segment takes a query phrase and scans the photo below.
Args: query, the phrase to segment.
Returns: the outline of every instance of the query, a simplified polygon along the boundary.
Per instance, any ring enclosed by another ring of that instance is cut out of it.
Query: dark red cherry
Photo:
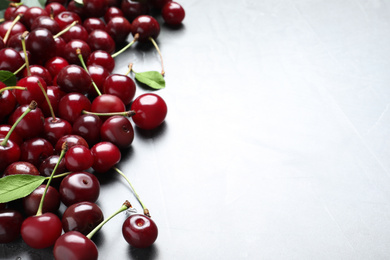
[[[145,15],[149,13],[149,8],[148,4],[142,1],[127,0],[123,0],[121,4],[121,9],[125,17],[131,22],[137,17],[141,15]]]
[[[0,244],[9,243],[17,239],[20,235],[20,231],[23,220],[23,218],[21,214],[17,211],[12,209],[4,209],[0,210]]]
[[[86,16],[89,17],[100,17],[104,16],[108,7],[107,1],[95,0],[84,0],[83,3],[83,10]]]
[[[4,14],[4,19],[7,20],[15,20],[13,19],[17,16],[13,16],[13,13],[16,11],[17,7],[12,5],[10,5],[5,9]]]
[[[20,137],[24,139],[28,139],[39,136],[43,133],[44,121],[44,117],[42,111],[37,106],[37,108],[29,112],[18,124],[15,129],[15,131]],[[8,121],[10,125],[13,125],[20,116],[26,111],[29,106],[30,105],[22,105],[16,108],[14,112],[11,115]]]
[[[88,169],[92,166],[93,162],[93,158],[91,153],[89,149],[82,145],[75,145],[68,149],[65,156],[65,160],[66,168],[70,171],[74,172],[79,171],[83,171]]]
[[[21,150],[21,160],[24,161],[32,163],[34,166],[39,167],[42,162],[48,157],[53,154],[54,150],[52,144],[44,138],[38,138],[33,138],[26,141],[23,144],[20,148]]]
[[[116,43],[121,43],[125,42],[128,36],[131,32],[132,27],[131,26],[130,22],[125,18],[120,16],[116,16],[116,17],[111,18],[106,27],[106,30],[112,38]]]
[[[158,234],[158,229],[154,221],[150,218],[144,215],[140,214],[133,214],[127,218],[123,224],[122,229],[122,233],[126,241],[132,246],[138,248],[145,248],[150,246],[154,243],[157,238]]]
[[[86,15],[84,10],[83,7],[78,4],[73,0],[70,0],[67,6],[67,10],[71,12],[76,13],[83,21],[86,17]]]
[[[19,161],[11,164],[4,170],[3,176],[22,174],[35,175],[40,175],[40,174],[37,168],[32,164],[28,162],[23,161]]]
[[[45,28],[51,32],[54,35],[60,32],[60,28],[57,22],[53,19],[48,16],[38,16],[33,22],[31,26],[31,30],[33,30],[39,28]]]
[[[87,114],[84,114],[77,118],[75,122],[73,124],[73,134],[79,135],[85,139],[91,147],[95,144],[100,141],[100,129],[102,125],[102,121],[99,116]]]
[[[136,17],[132,23],[132,32],[133,36],[137,34],[138,32],[139,36],[139,41],[145,41],[149,39],[149,37],[156,39],[158,36],[160,32],[160,26],[156,19],[151,16],[145,15],[144,15]]]
[[[113,144],[109,142],[100,142],[95,145],[91,148],[91,152],[94,159],[93,168],[96,172],[101,173],[105,173],[119,162],[121,158],[121,154],[119,149]]]
[[[87,68],[92,79],[94,81],[100,92],[103,92],[103,86],[106,80],[106,79],[110,74],[104,67],[97,65],[91,65],[87,67]],[[96,88],[91,88],[89,93],[92,97],[96,97],[98,95],[95,89]]]
[[[65,92],[61,91],[58,86],[48,86],[47,89],[47,93],[46,93],[49,99],[51,105],[53,109],[55,115],[58,115],[58,107],[60,99],[65,95]],[[47,102],[45,98],[44,103],[40,104],[40,107],[45,117],[51,117],[51,112]]]
[[[80,49],[83,60],[87,60],[90,54],[91,54],[91,50],[89,46],[85,41],[77,39],[73,40],[71,40],[65,45],[64,52],[64,56],[63,56],[70,64],[74,64],[81,65],[81,63],[76,50]]]
[[[13,14],[9,14],[11,15],[5,20],[13,20],[20,14],[22,14],[23,15],[29,7],[23,4],[16,8],[16,10],[13,10],[15,11],[11,13]]]
[[[64,11],[55,16],[54,20],[55,19],[59,25],[61,29],[61,30],[65,28],[69,25],[75,21],[77,21],[79,25],[80,24],[82,23],[80,16],[73,12],[68,11]]]
[[[31,76],[35,76],[39,77],[44,80],[44,81],[46,84],[46,86],[52,85],[52,77],[49,71],[44,67],[40,65],[29,65]],[[23,72],[23,77],[28,77],[28,73],[27,69],[24,69]]]
[[[13,141],[15,143],[20,146],[23,143],[23,139],[14,131],[13,130],[9,139]],[[5,137],[7,135],[11,128],[11,125],[6,125],[2,124],[4,125],[0,125],[0,135],[1,137]]]
[[[97,29],[101,30],[105,30],[106,26],[104,22],[104,21],[100,20],[102,19],[92,17],[90,18],[85,19],[83,23],[83,27],[87,30],[88,33],[90,33],[94,30],[98,30]]]
[[[95,203],[98,198],[100,193],[100,184],[96,176],[90,173],[86,172],[75,172],[65,177],[62,181],[59,189],[61,201],[67,206],[80,202],[87,201]]]
[[[90,76],[82,67],[75,65],[69,65],[61,70],[58,75],[57,78],[57,83],[60,88],[64,91],[68,93],[73,92],[78,92],[83,94],[88,93],[88,92],[92,85],[92,81]]]
[[[81,40],[85,42],[87,41],[88,37],[88,31],[81,25],[77,24],[72,27],[65,33],[62,36],[63,39],[67,42],[71,41],[72,40]]]
[[[68,122],[67,121],[60,118],[55,118],[49,117],[45,119],[44,126],[44,138],[47,140],[54,146],[61,137],[65,135],[72,134],[72,125]]]
[[[22,224],[21,229],[21,233],[22,237],[26,244],[32,248],[39,249],[46,248],[52,246],[60,236],[62,232],[62,224],[60,219],[53,213],[48,212],[38,216],[31,216],[25,219]]]
[[[50,177],[59,159],[59,155],[52,155],[48,157],[41,163],[41,164],[39,168],[40,175],[46,177]],[[60,163],[58,165],[56,170],[55,175],[58,175],[64,173],[68,171],[65,166],[65,161],[63,158]],[[54,187],[59,187],[60,183],[61,182],[63,178],[55,178],[53,179],[52,180],[51,185],[56,186]]]
[[[94,99],[91,105],[91,112],[100,113],[123,112],[127,110],[121,99],[116,96],[109,94],[102,94]],[[105,117],[101,117],[102,120],[104,120],[108,118],[109,117],[103,116]]]
[[[11,48],[4,48],[0,50],[0,70],[4,70],[8,71],[13,72],[17,71],[24,63],[24,59],[20,56],[19,52]]]
[[[55,151],[59,154],[61,152],[61,148],[64,142],[67,142],[68,149],[75,145],[82,145],[88,148],[89,148],[88,144],[85,139],[80,136],[76,135],[67,135],[62,137],[58,140],[58,141],[55,147]]]
[[[47,61],[45,64],[45,68],[48,70],[52,77],[53,79],[59,73],[61,69],[69,65],[69,64],[66,59],[62,58],[64,57],[55,56]]]
[[[77,260],[98,260],[98,250],[94,242],[88,238],[84,235],[77,231],[71,231],[64,234],[58,238],[54,246],[53,253],[56,260],[70,260],[68,259]]]
[[[87,61],[87,65],[89,66],[94,65],[98,65],[104,67],[107,71],[111,73],[113,70],[115,66],[115,61],[109,53],[105,51],[99,50],[92,52]]]
[[[26,40],[26,46],[27,50],[31,52],[33,60],[42,64],[49,59],[56,55],[56,47],[54,38],[52,33],[48,30],[44,28],[37,28],[39,29],[32,30],[29,34]]]
[[[19,52],[20,54],[23,50],[22,41],[21,41],[23,33],[17,33],[10,37],[9,38],[6,44],[7,49],[8,48],[11,48]]]
[[[10,33],[10,37],[18,33],[22,33],[27,30],[25,26],[20,22],[16,22],[14,26],[12,28]],[[13,21],[4,21],[4,22],[0,24],[0,37],[4,38],[8,30],[11,28]]]
[[[70,93],[61,98],[61,99],[59,103],[59,117],[64,119],[72,124],[82,113],[83,110],[88,111],[90,111],[91,107],[91,103],[87,97],[86,96],[79,93],[73,92],[75,93]]]
[[[18,145],[11,140],[9,138],[6,145],[5,146],[1,145],[0,146],[0,172],[3,172],[8,166],[14,162],[18,161],[20,158],[20,149]],[[5,137],[0,137],[0,143],[3,142],[4,138]]]
[[[114,95],[120,98],[125,105],[129,105],[133,99],[135,95],[136,90],[136,86],[133,80],[129,77],[125,75],[117,74],[113,74],[109,76],[108,76],[105,81],[103,87],[103,93],[108,94]]]
[[[171,1],[164,5],[164,6],[161,12],[163,18],[166,23],[170,25],[177,25],[181,24],[184,19],[185,15],[185,12],[182,6],[176,2]]]
[[[46,4],[57,3],[58,3],[62,5],[66,5],[67,1],[68,0],[47,0],[46,3]]]
[[[150,5],[154,8],[161,9],[163,8],[165,4],[173,0],[149,0]]]
[[[85,235],[86,235],[90,232],[99,224],[104,220],[104,217],[102,211],[99,206],[94,203],[83,201],[85,202],[80,202],[72,205],[67,208],[63,214],[62,219],[62,225],[65,232],[73,231],[77,231]]]
[[[16,103],[16,99],[12,91],[8,90],[5,90],[0,92],[0,118],[3,118],[7,116],[12,113],[15,108],[17,101]],[[6,87],[6,86],[4,83],[0,82],[0,90]]]
[[[111,36],[105,31],[101,30],[95,30],[90,33],[88,37],[87,42],[90,47],[92,51],[102,50],[107,52],[111,54],[115,51],[115,43]]]
[[[49,16],[49,13],[48,13],[43,9],[39,7],[34,6],[29,8],[25,11],[23,16],[22,19],[23,22],[26,27],[31,29],[32,27],[32,25],[36,18],[44,16]]]
[[[57,2],[51,2],[53,3],[48,3],[45,7],[45,11],[50,15],[54,17],[60,13],[67,10],[66,9],[65,6]]]
[[[132,118],[133,122],[141,129],[149,130],[157,127],[164,121],[167,114],[167,106],[164,100],[159,96],[155,94],[151,93],[147,93],[142,95],[141,95],[135,99],[131,106],[131,110],[135,111],[135,114]]]
[[[104,16],[104,20],[107,24],[113,17],[119,16],[122,16],[123,18],[123,13],[120,8],[114,7],[109,7],[106,12]]]
[[[129,147],[133,141],[134,137],[134,131],[129,119],[125,117],[121,116],[112,116],[106,120],[103,124],[100,129],[100,134],[103,141],[107,141],[112,143],[121,149]]]
[[[22,199],[24,211],[29,216],[35,215],[37,212],[41,199],[42,196],[46,187],[46,184],[45,184],[40,185],[40,186],[27,196]],[[60,206],[60,196],[58,191],[54,188],[50,186],[49,185],[43,204],[42,213],[49,212],[55,213],[59,208]]]
[[[28,89],[26,90],[21,90],[17,89],[13,91],[17,100],[20,105],[30,104],[30,102],[34,100],[38,103],[38,105],[42,103],[45,99],[44,93],[42,91],[38,83],[38,81],[40,82],[45,92],[47,91],[47,85],[45,81],[45,80],[40,77],[36,76],[27,76],[17,81],[17,86],[25,87]]]
[[[64,57],[65,53],[64,54],[64,50],[66,43],[66,41],[61,37],[57,37],[54,39],[55,43],[55,56]]]

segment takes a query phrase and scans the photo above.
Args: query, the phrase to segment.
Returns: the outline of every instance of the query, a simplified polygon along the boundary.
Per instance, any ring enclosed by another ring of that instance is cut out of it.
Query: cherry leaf
[[[164,78],[159,72],[155,71],[146,71],[148,72],[135,73],[135,79],[144,84],[154,89],[160,89],[165,88],[165,82]]]
[[[23,3],[25,5],[29,7],[40,6],[38,7],[44,8],[46,0],[24,0]]]
[[[17,82],[16,76],[11,72],[10,71],[0,70],[0,81],[7,85],[8,86],[15,86]]]
[[[11,175],[0,178],[0,203],[4,203],[8,202],[25,197],[31,193],[45,181],[46,177],[42,176],[31,175],[25,174],[19,174],[17,175]]]

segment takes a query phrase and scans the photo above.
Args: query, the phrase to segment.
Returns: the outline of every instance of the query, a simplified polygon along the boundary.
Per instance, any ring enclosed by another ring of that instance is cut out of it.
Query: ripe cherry
[[[47,61],[45,64],[45,68],[48,70],[52,77],[53,79],[59,73],[61,69],[69,65],[69,63],[63,57],[55,56]]]
[[[49,99],[50,104],[52,107],[55,115],[58,115],[58,108],[60,99],[66,94],[65,92],[61,91],[59,87],[57,86],[48,86],[47,89],[47,93],[46,93]],[[43,103],[39,105],[45,117],[49,117],[52,115],[51,112],[49,105],[45,99]]]
[[[151,16],[147,15],[141,15],[134,19],[132,23],[132,33],[134,37],[138,32],[139,36],[139,41],[145,41],[149,39],[149,37],[156,39],[158,36],[160,32],[160,26],[156,19]]]
[[[46,84],[46,86],[48,86],[52,85],[52,77],[49,71],[44,67],[40,65],[30,65],[29,68],[31,76],[35,76],[40,78],[43,79]],[[23,71],[23,77],[28,77],[28,71],[29,70],[25,69]]]
[[[12,29],[11,29],[9,37],[10,37],[18,33],[22,33],[27,30],[25,26],[20,22],[16,22]],[[0,37],[2,37],[4,39],[7,32],[11,27],[13,22],[14,21],[4,21],[4,22],[0,24]]]
[[[90,47],[92,51],[102,50],[107,52],[111,54],[115,51],[115,43],[111,36],[105,31],[101,30],[95,30],[90,33],[88,37],[87,42]]]
[[[95,0],[84,0],[83,3],[83,10],[85,14],[89,17],[103,17],[106,12],[108,8],[108,6],[107,1]]]
[[[23,141],[23,139],[14,131],[13,131],[10,136],[9,139],[11,140],[18,145],[22,145]],[[7,135],[11,128],[11,125],[6,125],[2,124],[4,125],[0,125],[0,137],[5,137]]]
[[[133,141],[134,137],[134,131],[132,126],[128,118],[121,116],[112,116],[106,120],[103,124],[100,129],[100,134],[103,141],[107,141],[112,143],[121,149],[129,147]]]
[[[55,16],[54,20],[55,19],[59,25],[62,31],[62,29],[63,29],[74,22],[75,21],[77,21],[79,25],[80,24],[82,23],[80,16],[73,12],[68,11],[64,11]]]
[[[103,87],[103,91],[105,94],[109,94],[114,95],[120,98],[125,105],[129,105],[133,99],[135,95],[136,90],[136,86],[133,80],[129,77],[125,75],[115,74],[111,74],[113,75],[108,76],[105,81]]]
[[[166,23],[170,25],[177,25],[181,24],[184,19],[185,15],[185,12],[182,6],[176,2],[171,1],[164,5],[164,6],[161,12],[163,18]]]
[[[59,160],[59,155],[52,155],[48,157],[47,157],[41,164],[39,168],[40,175],[46,177],[50,177],[50,176]],[[58,175],[67,172],[67,170],[65,166],[65,161],[63,158],[60,163],[58,165],[56,170],[55,175]],[[58,187],[62,179],[63,178],[56,178],[51,180],[53,181],[51,182],[53,186]]]
[[[155,94],[151,93],[147,93],[142,95],[141,95],[135,99],[131,106],[131,110],[135,111],[135,115],[131,118],[137,126],[142,129],[149,130],[158,127],[164,120],[167,114],[167,106],[164,100],[159,96]]]
[[[56,118],[50,117],[49,117],[45,119],[44,126],[44,136],[46,140],[47,140],[54,146],[61,137],[65,135],[72,134],[72,125],[68,122],[67,121],[60,118],[54,117]]]
[[[15,108],[16,104],[16,99],[12,91],[11,90],[3,89],[7,87],[4,83],[0,82],[0,118],[3,118],[7,116],[12,113]]]
[[[25,87],[28,89],[26,90],[20,90],[18,89],[14,91],[16,99],[17,99],[18,103],[22,105],[28,104],[33,100],[40,104],[45,100],[45,97],[38,83],[38,80],[42,85],[44,91],[47,91],[47,85],[45,81],[45,80],[40,77],[36,76],[28,76],[19,80],[17,83],[18,86]]]
[[[67,142],[68,149],[75,145],[82,145],[88,148],[89,148],[88,144],[85,139],[80,136],[71,134],[73,135],[66,135],[62,137],[58,140],[56,145],[55,148],[56,153],[60,154],[63,144],[63,143]]]
[[[23,161],[19,161],[11,164],[4,170],[3,177],[6,176],[19,174],[23,174],[36,175],[36,176],[40,175],[40,174],[37,168],[32,164],[28,162]]]
[[[41,199],[42,196],[47,185],[43,184],[42,184],[30,194],[22,199],[24,211],[29,216],[35,215],[37,212]],[[47,212],[51,212],[54,213],[59,209],[60,205],[60,196],[58,191],[54,188],[50,186],[49,185],[43,205],[42,211],[43,213]]]
[[[88,93],[88,92],[92,85],[92,81],[90,76],[84,69],[79,66],[75,65],[69,65],[61,70],[57,76],[57,83],[61,89],[62,90],[69,93],[72,92],[78,92],[83,94]]]
[[[105,51],[99,50],[92,52],[90,56],[88,57],[87,64],[89,66],[94,65],[98,65],[104,67],[107,71],[111,73],[113,70],[115,66],[115,61],[109,53]],[[1,58],[1,54],[0,56]]]
[[[23,217],[22,216],[18,211],[11,209],[4,209],[0,210],[0,244],[7,243],[9,243],[15,240],[19,237],[20,233],[20,229],[23,221]]]
[[[57,22],[53,19],[52,19],[48,16],[38,16],[33,22],[31,26],[31,30],[33,30],[39,28],[45,28],[51,32],[54,35],[60,32],[60,28]]]
[[[98,250],[94,242],[81,233],[77,231],[71,231],[64,234],[58,238],[54,246],[53,253],[56,260],[66,260],[70,259],[75,260],[98,260]]]
[[[93,168],[96,172],[101,173],[107,172],[109,170],[119,162],[121,158],[121,153],[119,149],[113,144],[109,142],[100,142],[95,145],[91,148],[91,152],[94,159]]]
[[[23,23],[27,26],[25,27],[32,29],[32,25],[36,18],[38,18],[44,16],[48,17],[49,13],[48,13],[43,9],[39,7],[30,7],[25,11],[23,16],[22,19]]]
[[[85,201],[83,202],[75,203],[67,208],[63,214],[62,219],[62,225],[65,232],[73,231],[77,231],[85,235],[86,235],[90,232],[99,224],[104,220],[104,217],[102,211],[99,206],[94,203]]]
[[[131,22],[137,17],[141,15],[145,15],[149,13],[149,7],[147,3],[141,1],[127,0],[123,0],[121,4],[121,9],[125,17]]]
[[[11,48],[4,48],[0,50],[0,70],[4,70],[8,71],[13,72],[17,71],[24,63],[25,62],[24,60],[19,53],[19,52]]]
[[[125,42],[128,36],[131,32],[131,25],[129,21],[125,18],[120,16],[116,16],[112,18],[111,18],[106,27],[106,30],[112,38],[116,43],[121,43]]]
[[[85,19],[83,23],[83,27],[87,30],[88,33],[90,33],[94,30],[98,30],[97,29],[101,30],[105,30],[106,24],[105,26],[105,22],[98,18],[94,18],[93,17]]]
[[[123,12],[119,8],[111,6],[112,7],[109,7],[104,15],[104,20],[107,24],[113,17],[119,16],[123,17]]]
[[[66,32],[62,35],[62,38],[67,42],[78,39],[83,41],[86,42],[88,37],[88,33],[87,30],[81,25],[77,24],[72,27]]]
[[[20,147],[15,143],[9,139],[6,144],[5,146],[1,145],[0,146],[0,172],[4,171],[10,164],[19,160],[20,158]],[[0,142],[2,142],[6,139],[4,137],[0,137]]]
[[[86,140],[91,147],[95,144],[100,141],[100,129],[102,125],[102,121],[99,116],[87,114],[84,114],[77,118],[75,122],[73,124],[73,133],[82,137]]]
[[[44,123],[44,117],[41,109],[37,108],[28,113],[18,124],[15,129],[15,131],[20,137],[24,139],[28,139],[39,136],[43,133]],[[8,121],[10,125],[13,125],[22,114],[28,109],[29,105],[25,104],[27,105],[22,105],[16,108],[14,112],[10,116]]]
[[[26,40],[26,46],[27,50],[32,54],[33,60],[42,64],[49,59],[56,55],[56,47],[54,38],[52,33],[48,30],[44,28],[39,28],[30,32]]]
[[[150,246],[154,243],[157,238],[158,234],[158,229],[154,221],[150,218],[144,215],[140,214],[133,214],[127,218],[123,224],[122,229],[122,233],[126,241],[132,246],[138,248],[145,248]]]
[[[89,149],[86,147],[82,145],[75,145],[68,149],[65,156],[65,160],[66,168],[70,171],[83,171],[88,169],[92,166],[93,162],[93,158],[91,153]]]
[[[75,93],[70,93],[66,95],[60,100],[58,108],[59,110],[59,116],[64,119],[71,123],[72,123],[81,115],[83,110],[90,111],[91,107],[91,103],[87,97],[86,96],[79,93],[73,92]]]
[[[32,163],[34,166],[39,167],[43,160],[44,160],[48,157],[53,154],[54,150],[52,144],[48,141],[46,139],[37,137],[38,138],[33,138],[26,141],[23,144],[20,148],[21,150],[21,160],[24,161]]]
[[[91,112],[100,113],[122,112],[126,111],[126,108],[121,99],[116,96],[109,94],[102,94],[94,99],[91,105]],[[103,121],[109,117],[103,116],[105,117],[101,117]]]
[[[49,1],[46,2],[48,3],[45,7],[45,11],[49,14],[54,17],[60,13],[67,10],[66,9],[65,6],[57,2],[53,2],[49,3]]]
[[[106,80],[106,79],[110,74],[104,67],[97,65],[89,65],[87,68],[92,79],[95,83],[98,88],[100,92],[103,92],[103,86]],[[95,89],[96,88],[91,88],[89,93],[88,94],[93,97],[96,97],[98,94]]]
[[[80,49],[81,54],[83,58],[83,60],[86,60],[89,56],[91,54],[91,50],[89,46],[85,41],[78,39],[73,39],[75,40],[71,40],[65,45],[64,50],[64,56],[63,56],[70,64],[74,64],[81,65],[79,57],[78,58],[77,50]]]

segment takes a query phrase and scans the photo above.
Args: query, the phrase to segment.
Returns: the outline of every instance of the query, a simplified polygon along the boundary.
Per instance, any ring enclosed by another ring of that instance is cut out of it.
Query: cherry
[[[9,39],[6,44],[6,47],[11,48],[19,52],[23,51],[22,46],[21,38],[22,38],[23,33],[17,33],[13,35],[12,35]]]
[[[3,49],[5,46],[4,41],[2,37],[0,37],[0,49]]]
[[[106,120],[103,124],[100,129],[100,134],[103,141],[107,141],[112,143],[121,149],[129,147],[133,141],[134,137],[134,131],[132,126],[128,118],[121,116],[112,116]]]
[[[68,11],[64,11],[55,16],[54,18],[60,26],[61,30],[65,28],[69,25],[76,21],[80,24],[82,23],[80,16],[73,12]]]
[[[6,20],[13,20],[19,15],[23,15],[29,7],[25,5],[20,5],[20,6],[15,9],[17,10],[14,10]]]
[[[123,112],[127,110],[121,99],[116,96],[109,94],[104,94],[99,96],[94,99],[91,105],[91,112],[100,113]],[[108,118],[106,117],[100,117],[104,120]]]
[[[28,162],[20,161],[10,164],[4,171],[3,176],[4,177],[5,176],[21,174],[36,175],[36,176],[40,175],[40,174],[37,168],[32,164]]]
[[[32,28],[32,25],[34,21],[36,18],[49,15],[45,10],[39,7],[30,7],[25,11],[23,16],[22,19],[27,28]]]
[[[55,43],[55,47],[56,51],[55,52],[55,56],[63,57],[65,55],[64,50],[66,43],[66,41],[61,37],[57,37],[54,39]]]
[[[19,52],[11,48],[4,48],[0,50],[0,70],[4,70],[8,71],[13,72],[17,71],[24,63],[24,59],[20,56]]]
[[[92,146],[98,142],[99,142],[100,138],[100,129],[102,125],[102,122],[99,116],[87,114],[84,114],[77,118],[75,122],[73,124],[73,133],[82,137],[87,141],[90,146]]]
[[[120,43],[125,42],[128,36],[131,32],[132,27],[131,26],[130,22],[125,18],[120,16],[116,16],[112,18],[111,18],[106,27],[106,30],[112,38],[116,43]]]
[[[49,72],[53,78],[59,73],[61,69],[69,65],[69,63],[62,57],[56,56],[50,59],[45,63],[45,67]]]
[[[90,232],[99,224],[104,220],[103,214],[99,206],[94,203],[85,201],[83,202],[75,203],[67,208],[63,214],[62,219],[62,225],[65,232],[73,231],[77,231],[85,235],[86,235]]]
[[[162,9],[166,3],[170,2],[171,1],[173,0],[149,0],[149,2],[152,6],[153,7],[158,9]]]
[[[129,105],[133,99],[135,95],[136,90],[136,86],[133,80],[129,77],[125,75],[115,74],[111,74],[113,75],[108,76],[105,81],[103,87],[103,92],[106,94],[111,94],[116,96],[120,98],[125,105]]]
[[[45,11],[49,14],[54,17],[55,16],[64,11],[66,11],[66,10],[65,6],[57,2],[51,2],[50,4],[48,0],[47,3],[48,3],[45,7]]]
[[[33,30],[39,28],[45,28],[51,32],[54,35],[60,32],[61,29],[56,21],[48,16],[38,16],[33,22],[31,26],[31,30]]]
[[[6,144],[4,147],[4,145],[0,145],[0,172],[1,172],[12,163],[18,161],[20,158],[20,149],[18,145],[9,139]],[[5,138],[1,136],[0,141],[0,142],[4,142]]]
[[[83,171],[88,169],[92,166],[93,162],[93,158],[91,153],[89,149],[86,147],[82,145],[75,145],[68,149],[65,156],[65,160],[66,168],[71,171],[74,172],[79,171]]]
[[[47,0],[46,4],[57,3],[62,4],[60,5],[65,5],[67,2],[67,0]]]
[[[107,23],[114,17],[118,16],[122,16],[123,18],[123,12],[119,8],[111,6],[112,7],[109,7],[104,15],[104,21]]]
[[[75,93],[70,93],[61,98],[58,108],[59,110],[59,116],[69,122],[72,123],[81,115],[83,110],[88,111],[89,111],[91,107],[91,103],[87,97],[86,96],[79,93],[73,92]]]
[[[104,67],[107,71],[111,73],[113,70],[115,66],[115,61],[109,53],[105,51],[99,50],[92,52],[90,56],[88,57],[87,64],[89,66],[94,65],[98,65]],[[0,56],[1,58],[1,54]]]
[[[71,12],[75,13],[83,20],[84,20],[86,15],[84,9],[78,4],[73,0],[72,0],[68,3],[67,8],[67,10]]]
[[[90,47],[92,51],[101,50],[105,51],[111,54],[115,51],[115,43],[111,36],[105,31],[101,30],[98,29],[91,32],[88,37],[87,42]]]
[[[69,206],[76,203],[85,201],[94,202],[98,199],[100,191],[100,184],[97,178],[93,174],[86,172],[74,172],[63,179],[60,185],[59,189],[61,201],[67,206]]]
[[[75,260],[98,260],[98,250],[94,242],[81,233],[77,231],[71,231],[64,234],[58,238],[54,246],[53,253],[56,260],[66,260],[70,259]]]
[[[21,234],[23,239],[27,245],[31,247],[36,249],[40,249],[48,247],[54,245],[55,241],[60,237],[62,230],[62,225],[61,221],[54,213],[46,212],[41,215],[35,216],[31,216],[25,219],[22,224],[21,229]]]
[[[18,33],[22,33],[27,30],[25,26],[20,22],[16,22],[14,26],[12,28],[10,32],[9,37],[10,37]],[[0,37],[5,38],[7,32],[11,27],[13,23],[13,21],[4,21],[4,22],[0,24]],[[7,41],[8,40],[4,40],[6,44]]]
[[[7,243],[9,243],[15,240],[19,237],[20,233],[20,229],[23,221],[23,217],[22,216],[18,211],[11,209],[4,209],[0,210],[0,244]]]
[[[61,91],[58,86],[48,86],[47,89],[47,93],[46,93],[49,99],[49,100],[54,112],[54,114],[58,114],[58,105],[60,100],[65,94],[65,92]],[[51,116],[51,111],[49,105],[45,99],[44,101],[40,106],[41,109],[45,117],[47,117]]]
[[[44,118],[41,109],[37,108],[29,112],[16,126],[15,131],[20,137],[24,139],[28,139],[39,136],[42,132],[43,134]],[[29,105],[25,104],[27,105],[22,105],[16,108],[9,118],[8,122],[12,125],[16,122],[21,115],[29,108]]]
[[[54,169],[57,164],[58,164],[56,172],[55,171],[56,175],[64,173],[67,171],[65,164],[65,160],[63,158],[60,163],[58,163],[59,157],[59,155],[51,155],[44,160],[39,167],[39,171],[41,176],[48,177],[50,176]]]
[[[131,110],[135,111],[135,115],[132,118],[133,122],[141,129],[149,130],[158,127],[164,120],[167,114],[167,106],[164,100],[159,96],[155,94],[151,93],[147,93],[142,95],[141,95],[135,99],[131,106]]]
[[[149,39],[150,37],[154,39],[156,39],[158,36],[160,32],[160,26],[156,19],[151,16],[147,15],[141,15],[134,19],[132,23],[132,33],[134,37],[138,32],[139,36],[139,41],[145,41]]]
[[[105,84],[106,80],[106,79],[110,74],[111,73],[104,68],[104,67],[97,65],[91,65],[87,67],[87,68],[92,79],[95,83],[101,93],[103,90],[103,85]],[[90,92],[88,93],[92,96],[97,96],[97,94],[95,88],[91,88]]]
[[[6,88],[6,85],[4,83],[0,82],[0,118],[5,118],[3,117],[7,116],[12,113],[16,105],[16,99],[14,95],[11,90],[4,89]]]
[[[83,10],[85,14],[89,17],[101,17],[106,13],[107,7],[108,9],[107,1],[95,0],[84,0],[83,3]]]
[[[65,135],[72,134],[72,125],[68,122],[67,121],[60,118],[57,118],[49,117],[45,119],[44,126],[44,136],[46,140],[47,140],[54,146],[61,137]]]
[[[37,62],[42,63],[55,56],[56,54],[56,47],[54,38],[52,33],[48,30],[44,28],[37,28],[39,29],[32,30],[29,34],[26,40],[26,46],[27,50],[31,52],[33,59]]]
[[[77,39],[86,42],[88,38],[88,31],[81,25],[77,24],[72,27],[66,32],[62,35],[62,38],[67,42]]]
[[[64,51],[64,58],[71,64],[75,64],[79,65],[81,64],[76,50],[80,49],[83,59],[86,60],[89,56],[91,54],[91,50],[89,46],[85,41],[77,39],[69,41],[65,46]]]
[[[88,92],[92,85],[92,81],[90,76],[84,69],[79,66],[75,65],[69,65],[60,71],[57,77],[57,83],[62,90],[69,93],[72,92],[78,92],[84,94]]]
[[[92,17],[90,18],[85,19],[83,23],[83,27],[87,30],[88,33],[90,33],[94,30],[98,30],[97,29],[101,30],[105,30],[106,26],[104,22],[104,21],[100,20],[102,19]]]
[[[165,22],[170,25],[177,25],[181,24],[185,16],[185,12],[182,6],[176,2],[171,1],[164,5],[163,9],[161,11],[162,16]]]
[[[13,5],[10,5],[5,9],[4,14],[4,20],[8,21],[11,20],[15,20],[13,19],[17,16],[14,16],[14,12],[16,11],[17,7]]]
[[[23,206],[25,213],[29,216],[35,215],[36,214],[39,207],[40,202],[46,186],[45,184],[40,185],[40,186],[27,196],[22,199]],[[43,205],[42,211],[43,213],[47,212],[51,212],[53,213],[57,211],[59,209],[60,205],[60,196],[58,191],[54,188],[50,186],[49,185]]]
[[[140,214],[133,214],[128,217],[123,224],[122,229],[122,233],[126,241],[132,246],[138,248],[145,248],[150,246],[154,243],[157,238],[158,234],[158,229],[154,221],[150,218],[144,215]]]
[[[33,138],[26,141],[23,144],[20,148],[21,150],[21,160],[24,161],[29,162],[38,167],[42,162],[44,160],[49,156],[53,154],[54,150],[52,144],[48,141],[46,139],[37,137],[38,138]]]
[[[18,145],[22,145],[23,141],[23,139],[14,131],[13,131],[10,136],[9,139],[11,140]],[[11,128],[11,126],[9,125],[0,125],[0,135],[1,137],[5,137],[9,132]]]
[[[55,150],[58,154],[60,152],[62,147],[65,142],[67,143],[68,149],[75,145],[82,145],[88,148],[89,148],[88,144],[85,139],[80,136],[76,135],[65,135],[58,140],[56,146],[55,145]]]
[[[46,84],[46,86],[48,86],[52,84],[52,77],[49,71],[44,67],[40,65],[30,65],[29,68],[31,76],[35,76],[39,77],[44,80],[44,81]],[[28,77],[28,70],[26,69],[24,70],[23,71],[23,77]]]
[[[141,15],[144,15],[149,13],[149,8],[148,4],[141,1],[127,0],[123,0],[121,4],[121,9],[124,15],[129,21],[133,21],[135,18]]]
[[[121,154],[119,149],[113,144],[109,142],[100,142],[96,144],[91,148],[91,152],[94,159],[93,168],[96,172],[101,173],[107,172],[109,170],[120,161],[121,157]]]
[[[45,91],[47,91],[47,85],[45,81],[45,80],[40,77],[36,76],[27,76],[18,81],[16,85],[27,88],[27,90],[20,90],[18,89],[14,91],[15,95],[16,98],[19,104],[23,105],[28,104],[32,101],[34,100],[39,104],[44,103],[42,102],[46,99],[38,83],[38,81],[41,83]]]

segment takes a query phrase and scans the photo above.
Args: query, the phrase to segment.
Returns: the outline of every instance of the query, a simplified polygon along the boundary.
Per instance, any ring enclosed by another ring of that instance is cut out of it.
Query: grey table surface
[[[94,239],[99,249],[100,259],[330,259],[390,259],[390,2],[385,0],[255,0],[228,1],[182,0],[186,15],[183,27],[173,29],[163,25],[158,41],[164,57],[167,87],[157,92],[169,104],[166,121],[159,129],[149,132],[137,130],[131,149],[123,154],[123,159],[119,166],[130,178],[159,228],[159,236],[152,248],[137,250],[127,245],[120,232],[126,214],[120,215],[107,224]],[[112,171],[102,178],[102,189],[98,203],[107,216],[129,198],[140,212],[139,206],[121,177]],[[117,59],[116,73],[126,73],[127,62],[134,62],[135,71],[160,70],[159,57],[152,47],[134,47]],[[0,259],[51,259],[51,249],[31,250],[20,240],[14,243],[0,246]],[[151,91],[139,86],[137,95]]]

